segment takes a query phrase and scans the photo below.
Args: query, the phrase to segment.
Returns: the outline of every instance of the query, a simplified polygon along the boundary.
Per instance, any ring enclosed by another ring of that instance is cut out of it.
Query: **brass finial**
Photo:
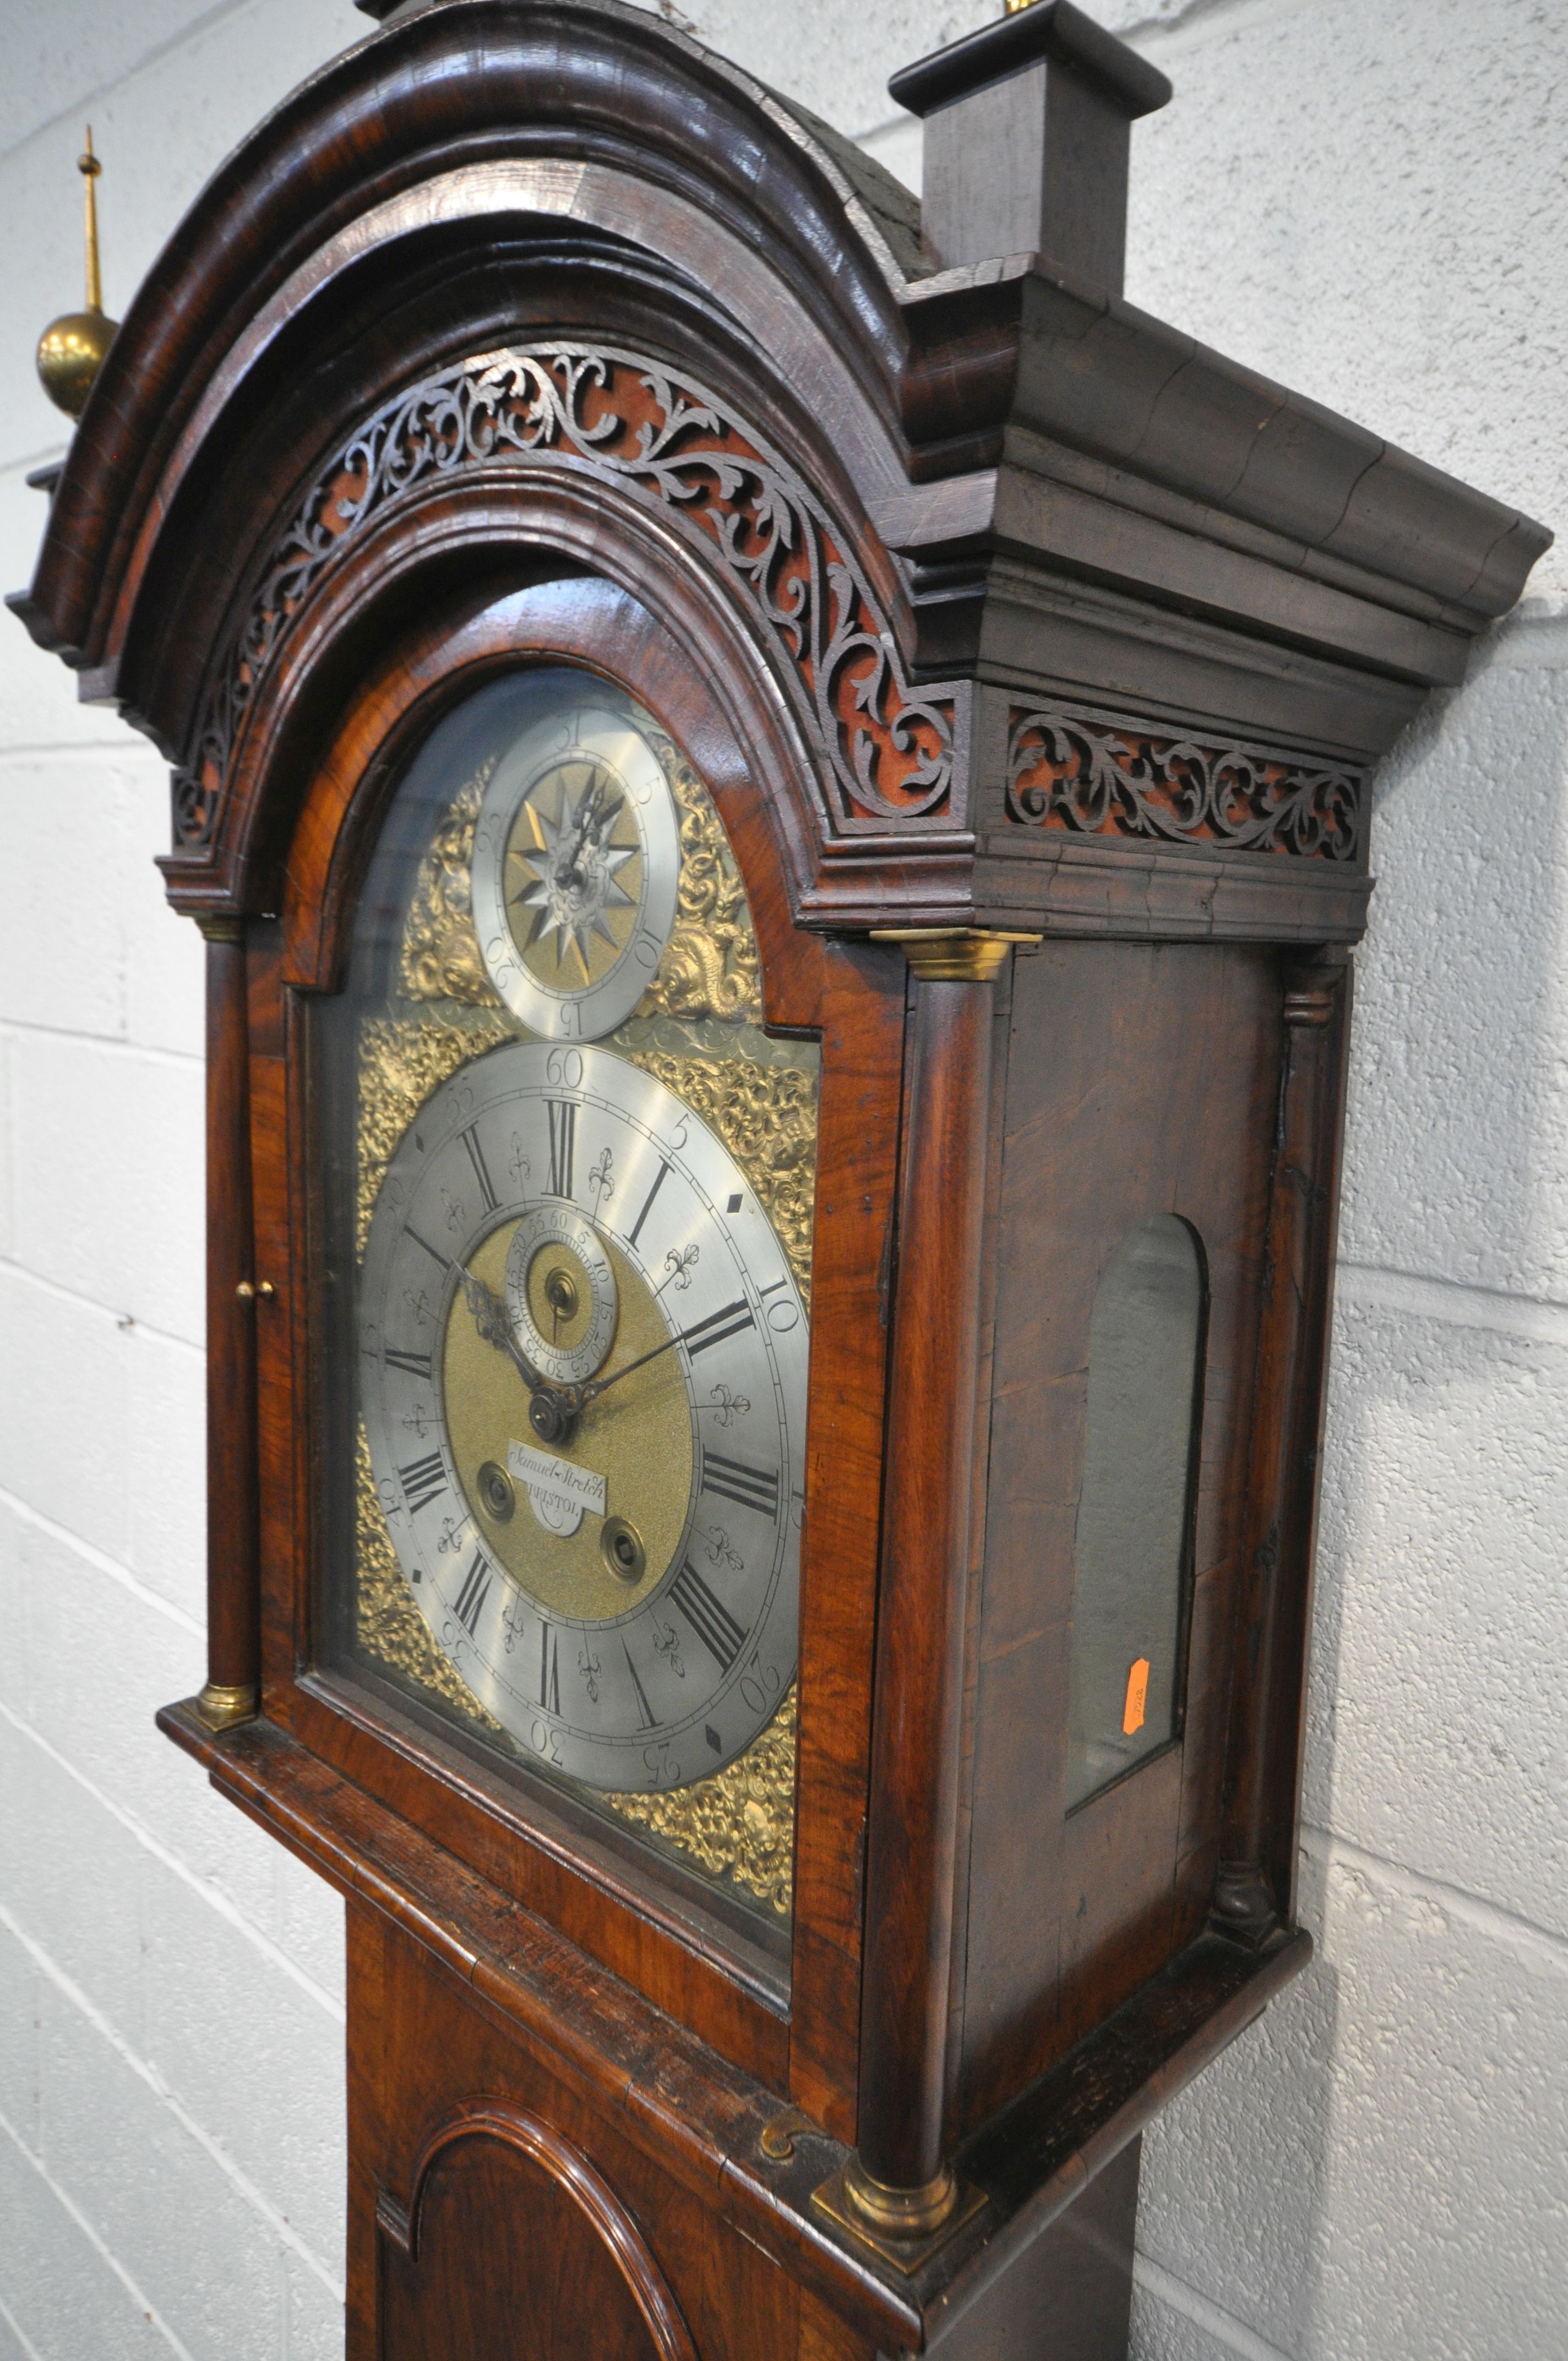
[[[85,182],[85,309],[56,318],[45,330],[38,347],[37,367],[44,388],[57,406],[73,417],[79,416],[119,324],[104,314],[94,183],[103,168],[93,151],[91,126],[87,127],[85,151],[77,161]]]
[[[1035,0],[1005,0],[1005,14],[1016,13],[1035,4]]]

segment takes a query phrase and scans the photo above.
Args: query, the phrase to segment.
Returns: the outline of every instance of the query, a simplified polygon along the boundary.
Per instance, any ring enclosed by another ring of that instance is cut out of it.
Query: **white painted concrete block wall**
[[[1568,1646],[1568,553],[1551,553],[1526,606],[1384,767],[1373,927],[1361,963],[1326,1489],[1300,1908],[1321,1939],[1314,1971],[1163,2122],[1147,2142],[1135,2348],[1141,2361],[1502,2361],[1568,2351],[1568,1760],[1558,1698]],[[200,959],[194,936],[165,913],[151,861],[167,827],[159,763],[6,624],[0,635],[0,2356],[313,2356],[339,2350],[342,2260],[341,1912],[321,1887],[214,1798],[149,1728],[152,1707],[201,1677]],[[1568,191],[1560,164],[1568,16],[1537,0],[1090,0],[1171,72],[1179,96],[1135,141],[1132,299],[1567,528],[1562,356],[1568,294]],[[25,580],[42,515],[22,476],[60,446],[53,416],[30,384],[30,339],[77,285],[74,152],[89,113],[104,155],[108,297],[119,306],[219,157],[269,103],[359,30],[344,0],[5,0],[0,200],[15,237],[0,297],[0,568]],[[661,0],[679,18],[917,177],[918,137],[889,117],[887,69],[989,18],[991,1]],[[82,883],[67,926],[49,896],[62,870]]]
[[[341,2353],[344,2219],[342,1909],[322,1884],[217,1798],[151,1727],[155,1707],[200,1685],[203,1664],[203,1071],[200,937],[168,912],[151,857],[167,843],[167,775],[153,750],[113,717],[77,705],[71,675],[0,620],[0,2361],[118,2361],[122,2355],[323,2361]],[[330,4],[203,8],[198,0],[4,0],[0,204],[16,228],[0,291],[0,571],[8,588],[28,578],[44,509],[24,475],[60,447],[60,421],[37,390],[28,347],[45,319],[80,300],[80,230],[73,164],[86,119],[109,163],[104,187],[107,297],[120,309],[181,214],[251,119],[354,31]]]

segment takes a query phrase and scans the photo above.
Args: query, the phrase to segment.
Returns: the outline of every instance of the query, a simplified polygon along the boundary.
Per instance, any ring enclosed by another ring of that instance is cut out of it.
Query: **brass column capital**
[[[1038,945],[1043,939],[1042,934],[961,927],[872,930],[871,940],[901,944],[916,977],[922,982],[959,981],[981,983],[993,981],[1000,972],[1011,950],[1017,945]]]

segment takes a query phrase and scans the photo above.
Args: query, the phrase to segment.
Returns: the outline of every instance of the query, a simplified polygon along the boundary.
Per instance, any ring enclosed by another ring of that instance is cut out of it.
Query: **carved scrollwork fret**
[[[494,462],[587,471],[681,522],[709,545],[805,687],[835,790],[835,820],[851,826],[899,821],[951,826],[960,686],[916,691],[906,680],[885,616],[821,506],[799,477],[725,412],[716,398],[643,358],[613,350],[552,345],[484,354],[399,394],[361,424],[323,469],[265,560],[242,626],[220,656],[187,763],[174,774],[175,839],[191,851],[211,842],[245,718],[290,626],[334,558],[378,515],[425,483]]]
[[[1157,734],[1141,721],[1047,708],[1014,708],[1010,717],[1006,802],[1009,818],[1023,825],[1086,835],[1146,837],[1344,862],[1354,861],[1358,851],[1364,774],[1307,756]]]

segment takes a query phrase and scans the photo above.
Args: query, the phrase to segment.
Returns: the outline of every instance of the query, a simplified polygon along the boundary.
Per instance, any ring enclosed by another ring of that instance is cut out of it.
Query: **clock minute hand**
[[[705,1317],[604,1379],[592,1382],[581,1388],[580,1406],[585,1409],[624,1378],[674,1347],[696,1339],[739,1314],[745,1314],[750,1321],[750,1307],[742,1298]]]

